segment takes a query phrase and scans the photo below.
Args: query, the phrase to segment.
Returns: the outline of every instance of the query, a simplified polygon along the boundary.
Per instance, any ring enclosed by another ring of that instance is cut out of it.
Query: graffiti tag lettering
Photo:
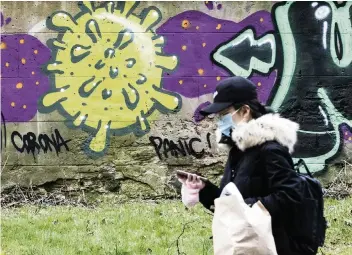
[[[192,138],[187,141],[183,139],[179,139],[175,142],[166,138],[162,139],[161,137],[150,136],[149,139],[155,150],[158,157],[161,161],[163,158],[169,158],[169,153],[173,157],[178,158],[179,156],[184,157],[188,156],[192,156],[198,159],[203,157],[205,153],[205,149],[199,150],[201,151],[196,151],[194,147],[195,143],[202,143],[201,138]],[[210,149],[211,148],[210,139],[210,132],[207,135],[207,143]]]
[[[29,132],[23,135],[17,131],[13,131],[11,135],[11,141],[15,149],[19,152],[24,153],[22,152],[32,153],[34,157],[36,151],[39,155],[41,149],[46,154],[49,150],[51,153],[54,149],[57,155],[61,150],[62,146],[69,152],[69,148],[67,144],[72,140],[64,140],[59,131],[55,129],[53,134],[51,134],[51,138],[46,134],[41,134],[37,137],[33,132]]]

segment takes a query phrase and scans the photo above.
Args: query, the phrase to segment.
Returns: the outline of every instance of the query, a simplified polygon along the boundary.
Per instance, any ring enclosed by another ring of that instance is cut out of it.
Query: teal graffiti
[[[255,32],[250,25],[237,35],[234,39],[218,46],[212,57],[217,65],[223,66],[233,74],[251,78],[256,72],[268,77],[273,71],[277,71],[277,78],[268,98],[267,104],[282,115],[300,124],[300,129],[298,133],[298,142],[294,156],[295,162],[302,158],[309,166],[312,172],[318,172],[325,169],[327,163],[339,154],[342,148],[344,138],[341,134],[341,128],[344,123],[351,127],[352,111],[352,33],[351,12],[352,2],[340,4],[331,2],[281,2],[273,5],[272,16],[277,31],[269,31],[263,36],[255,39]]]

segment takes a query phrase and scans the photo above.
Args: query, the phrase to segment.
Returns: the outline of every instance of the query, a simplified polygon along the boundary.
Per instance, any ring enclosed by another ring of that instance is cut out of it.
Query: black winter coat
[[[236,144],[230,151],[224,174],[219,188],[208,181],[205,186],[200,192],[200,202],[207,208],[212,210],[214,205],[214,199],[219,197],[223,188],[230,182],[234,182],[241,193],[247,204],[251,205],[260,200],[269,212],[272,218],[272,229],[277,251],[279,255],[306,255],[297,249],[297,242],[294,237],[296,235],[290,229],[290,225],[294,220],[293,209],[297,203],[302,202],[302,195],[300,191],[300,179],[293,169],[293,162],[290,154],[296,141],[298,124],[282,118],[275,114],[268,114],[264,116],[240,126],[233,130],[232,135],[232,139]]]

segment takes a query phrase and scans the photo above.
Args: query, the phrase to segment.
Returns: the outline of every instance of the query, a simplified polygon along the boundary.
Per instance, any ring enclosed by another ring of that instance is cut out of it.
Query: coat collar
[[[236,144],[241,151],[243,151],[249,148],[260,145],[268,141],[276,141],[282,145],[288,148],[290,153],[293,153],[295,145],[297,141],[297,132],[300,126],[296,123],[287,119],[280,117],[279,114],[267,114],[259,118],[252,120],[247,123],[240,124],[233,129],[232,134],[232,139]]]

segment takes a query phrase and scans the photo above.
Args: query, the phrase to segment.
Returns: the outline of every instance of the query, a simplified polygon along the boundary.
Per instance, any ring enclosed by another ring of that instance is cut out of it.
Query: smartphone
[[[177,176],[179,176],[181,178],[187,179],[189,174],[193,174],[192,173],[184,172],[186,171],[177,170],[176,172]],[[201,180],[205,182],[209,180],[208,179],[204,177],[200,176],[199,175],[200,179]]]

